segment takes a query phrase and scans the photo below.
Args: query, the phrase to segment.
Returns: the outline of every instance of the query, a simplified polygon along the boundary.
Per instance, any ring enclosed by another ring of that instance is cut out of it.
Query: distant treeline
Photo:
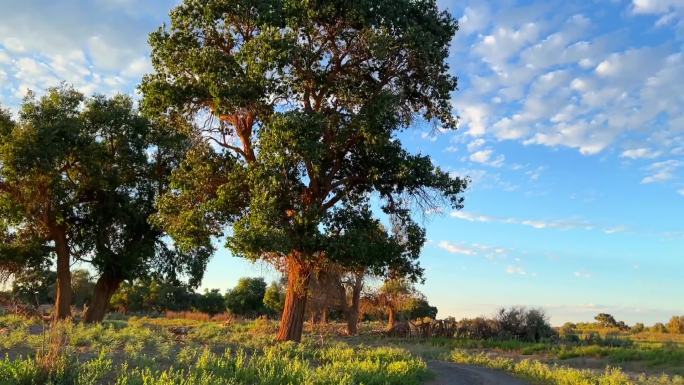
[[[223,293],[218,289],[209,289],[199,293],[187,284],[152,277],[123,282],[111,299],[108,310],[124,314],[150,314],[170,312],[201,312],[211,316],[226,312],[246,318],[266,317],[278,317],[284,309],[286,277],[268,284],[263,278],[242,277],[237,284]],[[410,285],[404,282],[392,282],[377,288],[368,288],[359,297],[359,315],[361,320],[386,320],[392,312],[392,320],[408,320],[422,318],[436,318],[438,310]],[[3,293],[4,300],[32,307],[49,307],[55,303],[56,287],[56,273],[50,269],[39,269],[16,275],[9,292]],[[345,316],[341,303],[341,294],[328,278],[320,276],[313,280],[316,287],[310,293],[307,315],[312,322],[326,322],[330,320],[343,320]],[[73,302],[75,313],[85,308],[93,295],[96,282],[88,270],[77,269],[72,272]]]

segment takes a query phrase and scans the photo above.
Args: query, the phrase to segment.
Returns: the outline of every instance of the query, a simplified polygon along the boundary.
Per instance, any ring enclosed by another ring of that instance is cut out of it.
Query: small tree
[[[263,303],[265,307],[269,310],[271,314],[275,315],[279,315],[282,311],[284,304],[285,295],[283,287],[279,283],[274,281],[269,285],[264,294],[263,299]]]
[[[667,333],[668,331],[666,327],[663,323],[659,322],[657,323],[655,323],[650,329],[652,332],[657,333]]]
[[[225,294],[225,302],[229,310],[234,314],[250,316],[254,317],[264,312],[264,299],[266,291],[266,284],[263,278],[240,278],[236,286]]]
[[[55,302],[56,286],[56,273],[47,267],[43,266],[42,267],[28,268],[14,274],[14,278],[12,282],[12,293],[15,298],[23,303],[36,304],[51,304]]]
[[[667,327],[670,333],[677,334],[684,334],[684,316],[673,316],[670,320]]]
[[[599,324],[602,327],[607,328],[611,328],[618,327],[618,323],[612,315],[605,313],[599,313],[595,318],[595,319]]]
[[[408,281],[401,279],[389,279],[382,285],[377,294],[377,302],[379,306],[385,309],[388,317],[387,330],[392,330],[395,326],[397,319],[397,313],[405,308],[410,302],[414,296],[415,288]]]
[[[637,334],[638,333],[645,331],[645,325],[642,323],[635,323],[633,327],[630,329],[631,333]]]
[[[411,319],[420,319],[427,318],[436,319],[438,311],[438,308],[430,305],[430,304],[425,297],[421,295],[414,298],[410,299],[408,303],[405,307],[404,311],[408,313],[408,317]]]
[[[92,299],[94,292],[95,284],[90,272],[85,269],[79,269],[72,272],[72,279],[71,283],[73,291],[73,298],[72,302],[74,306],[82,307]]]
[[[223,296],[218,289],[214,289],[210,290],[205,290],[204,294],[199,294],[195,296],[194,305],[193,307],[197,310],[201,312],[206,313],[212,316],[216,314],[222,313],[226,311],[226,304],[225,300]]]

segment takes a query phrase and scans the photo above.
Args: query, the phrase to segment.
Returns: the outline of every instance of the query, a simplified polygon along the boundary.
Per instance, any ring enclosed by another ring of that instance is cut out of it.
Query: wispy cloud
[[[460,245],[453,244],[447,241],[442,241],[437,246],[441,248],[449,252],[449,253],[467,255],[472,256],[477,254],[477,252],[474,248]]]
[[[644,184],[656,183],[668,181],[674,178],[677,170],[684,164],[681,160],[670,159],[672,160],[668,160],[651,164],[647,169],[651,174],[642,179],[641,183]]]
[[[537,229],[547,229],[570,230],[580,229],[583,230],[594,230],[598,229],[607,234],[614,234],[624,232],[629,228],[625,225],[618,225],[606,227],[600,227],[588,221],[580,219],[555,219],[551,220],[535,219],[524,219],[509,217],[499,217],[469,212],[462,210],[454,210],[449,215],[455,218],[472,222],[489,223],[514,224],[531,227]]]
[[[592,277],[592,275],[590,272],[584,271],[576,271],[575,273],[574,271],[574,276],[579,278],[588,279]]]
[[[623,151],[621,155],[622,158],[637,159],[647,158],[648,159],[655,158],[661,155],[661,152],[652,150],[653,149],[643,148],[635,148]]]
[[[603,230],[604,233],[609,234],[614,234],[623,232],[627,230],[627,226],[623,225],[618,225],[616,226],[607,228]]]
[[[532,272],[528,272],[525,268],[519,265],[508,265],[506,268],[506,273],[510,275],[526,276],[533,277],[537,277],[537,273]]]
[[[507,258],[510,251],[506,248],[475,243],[471,244],[457,244],[447,241],[441,241],[436,245],[440,248],[450,253],[471,256],[479,256],[491,260],[503,258]]]

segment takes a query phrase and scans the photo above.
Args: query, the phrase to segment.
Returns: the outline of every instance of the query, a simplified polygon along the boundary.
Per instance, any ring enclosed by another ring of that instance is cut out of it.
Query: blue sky
[[[461,117],[460,130],[453,132],[422,123],[400,135],[406,146],[414,151],[430,154],[443,169],[473,178],[463,211],[429,215],[425,220],[429,239],[422,256],[427,282],[421,289],[440,310],[439,317],[489,315],[499,306],[514,304],[545,307],[554,322],[589,320],[598,312],[609,312],[629,322],[657,322],[684,311],[684,0],[504,1],[445,1],[439,4],[460,20],[461,28],[453,41],[449,60],[453,73],[459,77],[459,91],[453,94],[454,113]],[[143,73],[151,71],[146,35],[163,23],[175,1],[138,2],[133,0],[53,1],[32,0],[17,2],[3,1],[0,7],[0,103],[15,109],[27,89],[41,90],[65,80],[87,93],[133,93]],[[240,276],[277,276],[266,264],[250,264],[221,250],[210,263],[203,287],[231,288]]]

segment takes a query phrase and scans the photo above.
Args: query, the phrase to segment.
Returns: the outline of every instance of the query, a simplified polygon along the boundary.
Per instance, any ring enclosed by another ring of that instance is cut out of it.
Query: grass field
[[[234,321],[228,317],[211,319],[194,314],[181,314],[168,318],[132,317],[111,318],[98,325],[87,326],[79,323],[63,322],[51,327],[38,321],[11,315],[0,316],[0,381],[0,385],[79,384],[180,384],[186,385],[241,384],[420,384],[431,378],[425,361],[435,359],[490,367],[505,370],[539,384],[637,384],[684,385],[684,348],[675,338],[654,340],[637,336],[622,336],[619,341],[613,338],[595,338],[577,343],[558,342],[528,343],[518,341],[476,340],[438,338],[426,339],[388,338],[377,332],[381,324],[363,324],[361,336],[341,337],[342,325],[333,324],[308,330],[301,344],[274,342],[276,323],[265,319]]]
[[[131,318],[127,320],[110,320],[101,325],[87,326],[64,321],[45,333],[42,326],[14,316],[0,317],[0,328],[3,334],[1,350],[5,358],[0,361],[0,385],[47,384],[117,384],[173,385],[267,384],[419,384],[429,377],[425,362],[401,348],[350,345],[338,340],[318,339],[311,334],[300,344],[274,344],[273,322],[263,320],[227,323],[172,319]]]

